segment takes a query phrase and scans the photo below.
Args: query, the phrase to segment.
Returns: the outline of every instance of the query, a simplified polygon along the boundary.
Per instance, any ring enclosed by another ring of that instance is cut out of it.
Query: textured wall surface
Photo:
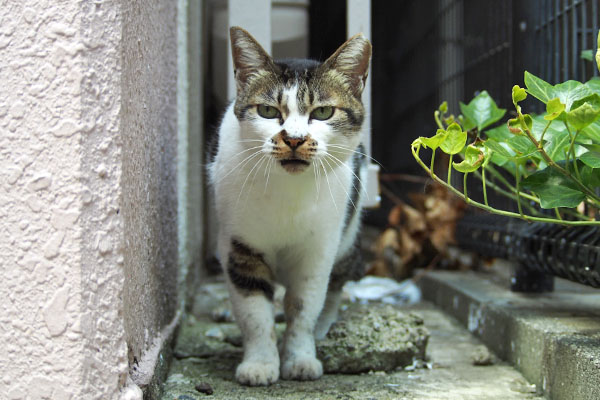
[[[172,320],[177,301],[177,204],[175,166],[176,140],[176,1],[89,1],[74,2],[46,0],[0,0],[0,229],[0,344],[0,399],[117,399],[128,375],[128,357],[133,360],[154,344],[161,328]]]
[[[177,185],[176,172],[177,126],[176,92],[177,88],[177,2],[165,0],[134,0],[123,2],[122,85],[123,196],[121,210],[125,225],[125,246],[124,251],[126,282],[124,294],[126,328],[130,362],[140,359],[150,340],[159,334],[161,328],[170,322],[177,307],[176,291],[178,258],[177,251]]]
[[[0,363],[3,396],[10,399],[105,399],[115,397],[127,373],[125,333],[120,313],[123,278],[121,247],[122,239],[122,219],[119,215],[120,175],[119,111],[120,107],[120,24],[119,5],[109,2],[101,4],[37,0],[33,1],[3,1],[0,7],[0,81],[3,85],[0,100],[0,214],[0,258],[2,262],[0,342],[4,348]]]

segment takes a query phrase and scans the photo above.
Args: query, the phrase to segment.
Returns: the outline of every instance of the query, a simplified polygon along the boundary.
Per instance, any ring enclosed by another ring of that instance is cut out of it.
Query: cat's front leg
[[[236,371],[236,378],[239,383],[254,386],[272,384],[278,380],[280,371],[280,362],[276,342],[276,336],[274,328],[273,306],[272,302],[274,289],[271,270],[264,260],[264,256],[239,240],[233,239],[228,243],[228,251],[224,254],[228,254],[226,273],[234,314],[241,331],[244,345],[244,356]]]
[[[284,300],[284,308],[287,325],[281,355],[281,375],[283,379],[306,380],[314,380],[322,376],[323,372],[322,364],[316,357],[314,332],[316,321],[323,306],[327,289],[331,263],[327,257],[323,258],[312,256],[296,268],[289,272],[289,279]]]

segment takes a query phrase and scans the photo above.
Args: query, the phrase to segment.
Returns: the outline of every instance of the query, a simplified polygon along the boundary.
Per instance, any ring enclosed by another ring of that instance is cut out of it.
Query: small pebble
[[[474,351],[471,357],[473,365],[478,366],[486,366],[494,364],[494,358],[492,354],[487,347],[482,345],[477,347]]]
[[[210,384],[206,383],[207,382],[203,382],[196,385],[195,384],[195,388],[198,392],[203,393],[207,395],[212,395],[213,393],[213,389]]]
[[[225,336],[222,330],[216,327],[215,327],[208,329],[205,333],[206,338],[207,337],[212,338],[219,340],[224,340]]]

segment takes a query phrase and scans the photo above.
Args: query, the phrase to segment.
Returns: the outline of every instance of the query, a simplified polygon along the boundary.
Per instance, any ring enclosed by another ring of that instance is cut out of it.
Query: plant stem
[[[574,168],[577,179],[581,180],[581,178],[578,167],[574,148],[575,142],[581,130],[576,131],[575,135],[571,135],[568,125],[565,120],[564,124],[568,132],[570,137],[572,136],[573,137],[572,138],[569,149],[568,154],[566,165],[568,168],[569,159],[572,159],[572,164]]]
[[[554,208],[556,216],[557,216],[557,219],[562,220],[562,218],[559,211],[558,207],[557,207],[555,208]]]
[[[463,194],[452,186],[449,185],[433,173],[418,156],[420,146],[416,145],[417,146],[411,146],[411,151],[416,161],[434,180],[448,189],[460,197],[467,201]],[[584,225],[593,225],[600,226],[600,221],[570,221],[558,220],[554,218],[537,217],[533,216],[526,216],[529,221],[556,223],[564,225],[571,225],[575,226]],[[500,215],[517,218],[523,218],[520,214],[503,210],[499,210],[494,208],[469,199],[469,203],[477,207],[486,211]]]
[[[430,166],[431,171],[434,171],[434,166],[435,156],[436,152],[434,148],[432,151],[431,162],[431,168]]]
[[[492,174],[494,177],[504,184],[507,189],[511,192],[516,192],[516,187],[510,184],[499,172],[495,170],[492,166],[488,165],[487,168]],[[520,192],[519,195],[523,198],[533,201],[539,204],[540,202],[539,198],[536,197],[524,192]],[[516,197],[513,198],[516,200]]]
[[[434,112],[434,118],[436,122],[436,123],[440,129],[445,129],[439,117],[440,115],[439,109]]]
[[[553,121],[553,120],[548,121],[548,122],[541,135],[539,143],[540,143],[540,146],[543,146],[543,142],[544,136],[546,132],[550,126]]]
[[[464,173],[463,176],[463,184],[464,198],[467,204],[469,204],[470,203],[470,199],[468,198],[467,187],[467,179],[468,173]]]
[[[517,204],[519,212],[519,213],[522,217],[522,218],[526,219],[524,214],[523,214],[521,202],[520,189],[520,167],[519,163],[516,163],[516,171],[515,175],[516,181],[516,190],[515,190],[517,198]]]
[[[485,169],[486,168],[482,168],[482,173],[481,171],[483,190],[484,199],[484,203],[487,207],[489,205],[488,203],[486,186]]]
[[[453,154],[450,154],[449,160],[448,171],[447,183],[450,185],[451,185],[451,174],[452,168]]]

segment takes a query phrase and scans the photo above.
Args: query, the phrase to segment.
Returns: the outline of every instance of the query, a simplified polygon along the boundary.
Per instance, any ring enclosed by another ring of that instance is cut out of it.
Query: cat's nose
[[[306,141],[306,137],[290,137],[286,131],[287,130],[284,130],[280,132],[280,136],[284,143],[285,143],[293,150],[295,150],[300,146]]]
[[[284,138],[283,140],[293,151],[305,142],[305,139],[301,138]]]

